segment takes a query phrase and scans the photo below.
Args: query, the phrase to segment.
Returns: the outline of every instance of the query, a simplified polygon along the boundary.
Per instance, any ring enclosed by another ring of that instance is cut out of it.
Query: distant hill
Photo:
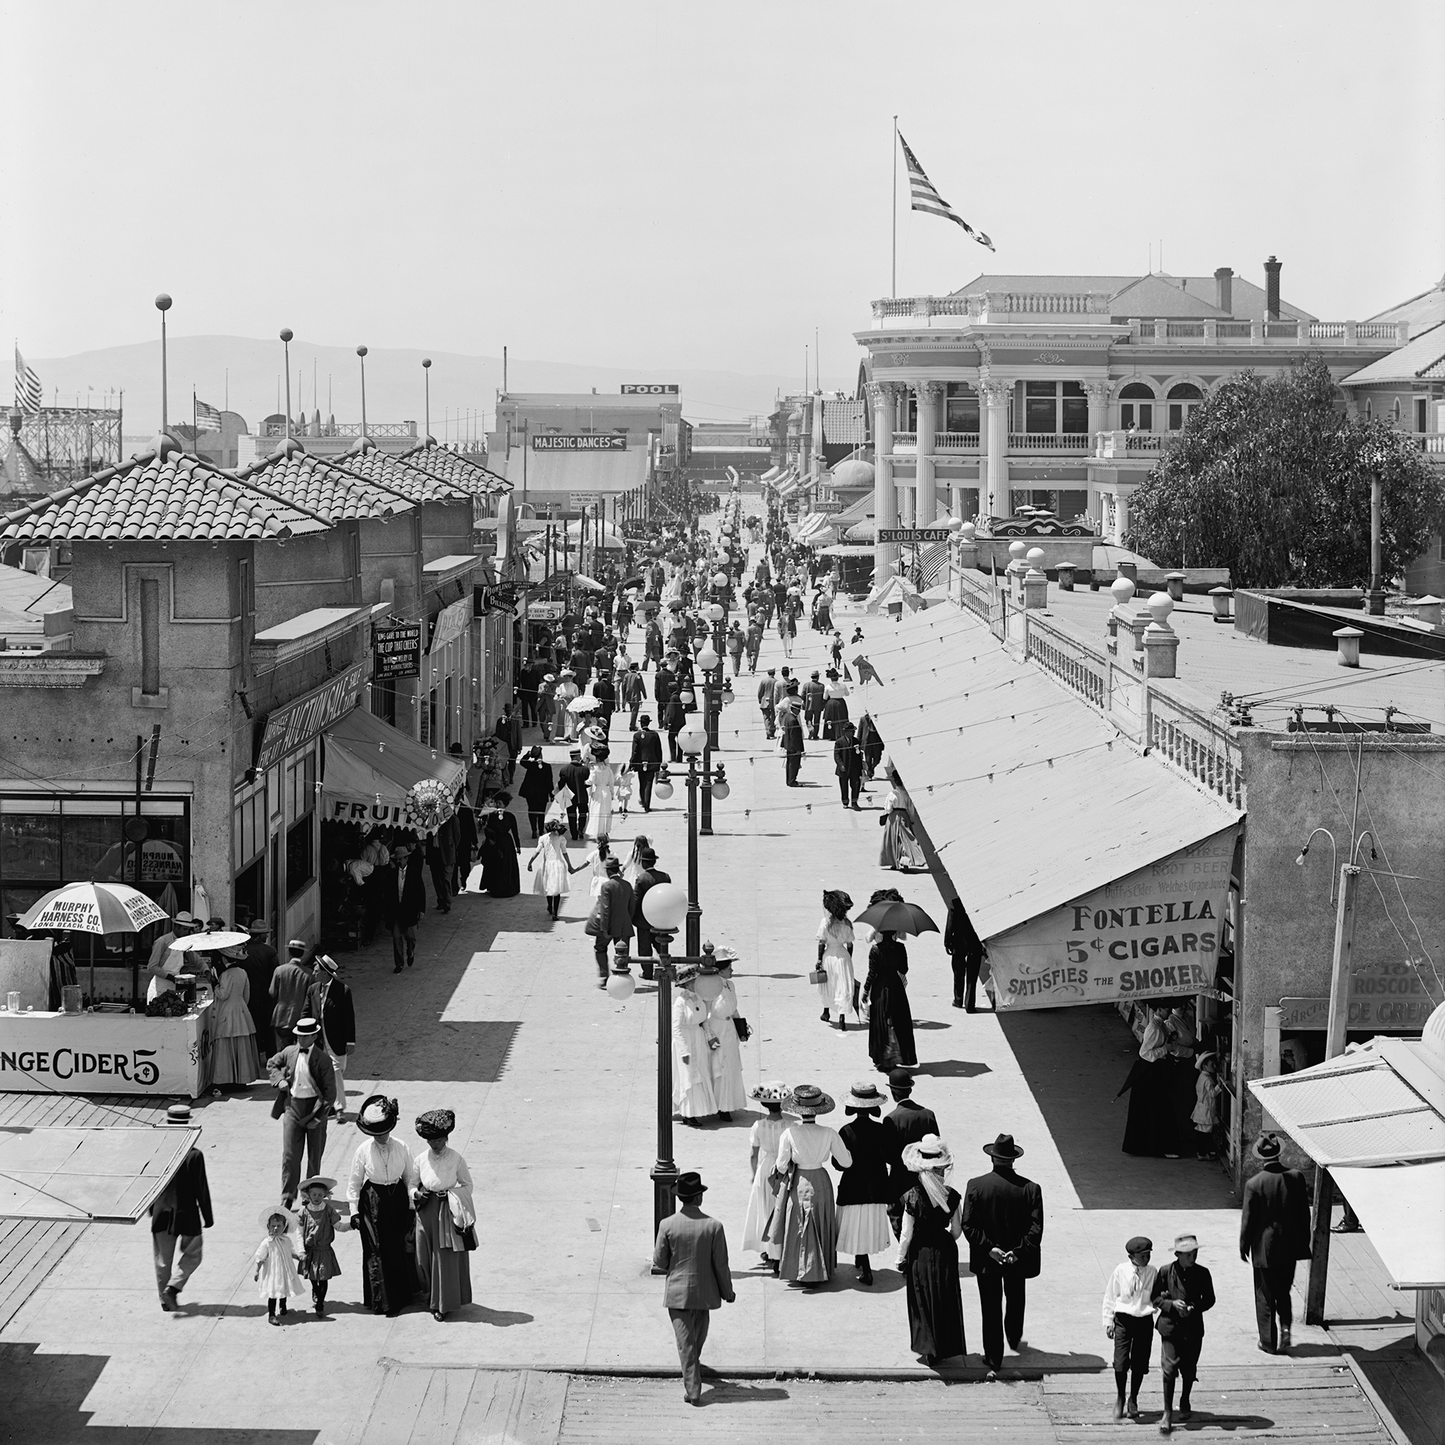
[[[507,375],[512,391],[617,393],[622,382],[678,382],[686,416],[691,420],[728,420],[771,411],[777,392],[801,389],[801,378],[668,368],[626,369],[511,358]],[[423,355],[431,356],[431,414],[433,434],[444,440],[447,413],[485,412],[485,426],[494,422],[495,397],[502,384],[502,358],[375,347],[366,356],[367,417],[373,423],[423,419]],[[284,395],[281,343],[239,336],[172,337],[168,350],[169,402],[172,421],[189,421],[193,384],[201,401],[240,412],[253,430],[262,418],[277,411],[278,385]],[[42,380],[47,405],[58,391],[61,404],[88,397],[99,406],[108,394],[124,389],[124,430],[127,435],[153,434],[160,424],[159,340],[30,362]],[[292,413],[316,409],[345,423],[360,420],[360,369],[354,346],[317,346],[298,341],[291,344]],[[828,379],[831,389],[852,389],[852,376]],[[468,424],[475,434],[485,429],[479,415]]]

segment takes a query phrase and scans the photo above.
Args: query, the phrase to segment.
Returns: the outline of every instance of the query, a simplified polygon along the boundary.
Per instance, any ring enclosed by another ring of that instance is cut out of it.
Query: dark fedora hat
[[[1012,1135],[1001,1133],[992,1144],[983,1145],[983,1151],[996,1160],[1012,1160],[1022,1156],[1025,1151],[1017,1146]]]
[[[696,1171],[689,1171],[680,1174],[676,1180],[675,1193],[680,1197],[693,1197],[701,1194],[706,1191],[707,1186],[703,1184],[700,1174]]]

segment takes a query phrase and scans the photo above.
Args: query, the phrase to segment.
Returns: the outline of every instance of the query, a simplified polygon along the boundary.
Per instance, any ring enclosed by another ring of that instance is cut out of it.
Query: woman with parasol
[[[923,909],[903,901],[895,889],[875,891],[868,907],[859,915],[858,922],[877,929],[877,937],[870,950],[868,972],[862,995],[870,1004],[869,1051],[876,1068],[885,1073],[897,1066],[916,1067],[917,1062],[912,1015],[906,988],[908,965],[906,949],[897,934],[938,930]]]

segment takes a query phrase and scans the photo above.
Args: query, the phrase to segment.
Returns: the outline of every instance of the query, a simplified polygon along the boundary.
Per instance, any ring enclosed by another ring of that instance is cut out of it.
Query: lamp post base
[[[658,1161],[651,1170],[654,1192],[654,1240],[663,1220],[673,1215],[676,1209],[676,1183],[680,1173],[674,1163]]]

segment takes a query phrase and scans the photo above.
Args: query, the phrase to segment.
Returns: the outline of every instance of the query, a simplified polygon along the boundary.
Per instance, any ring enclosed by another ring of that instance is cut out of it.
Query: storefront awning
[[[324,817],[329,820],[407,826],[407,796],[410,789],[424,779],[437,779],[452,796],[462,787],[466,772],[464,760],[432,751],[365,710],[357,707],[326,730],[323,782]]]
[[[941,606],[902,618],[866,656],[883,681],[868,686],[864,698],[949,879],[989,949],[1000,1009],[1051,1007],[1143,996],[1183,995],[1211,986],[1239,812],[1127,745],[1099,713],[1031,664],[1015,661],[972,614]]]
[[[134,1222],[150,1206],[200,1135],[200,1130],[175,1127],[33,1128],[0,1127],[0,1217],[57,1220]]]
[[[1426,1163],[1375,1168],[1341,1167],[1330,1172],[1347,1198],[1390,1275],[1392,1285],[1399,1289],[1445,1289],[1445,1160]]]

